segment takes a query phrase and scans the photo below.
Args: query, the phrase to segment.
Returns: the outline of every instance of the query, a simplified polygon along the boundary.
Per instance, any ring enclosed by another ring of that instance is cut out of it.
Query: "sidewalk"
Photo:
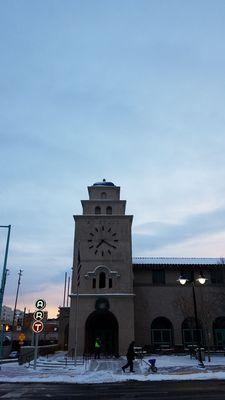
[[[116,359],[90,360],[87,363],[74,366],[72,359],[66,366],[65,361],[64,354],[60,353],[48,358],[44,357],[39,358],[36,371],[32,366],[29,367],[25,365],[19,366],[18,363],[3,364],[0,376],[0,382],[39,382],[92,383],[119,382],[131,380],[144,381],[179,380],[218,379],[225,379],[225,357],[219,356],[213,358],[211,363],[205,362],[206,368],[201,370],[198,366],[197,361],[186,356],[151,356],[151,358],[156,358],[156,364],[158,368],[158,373],[149,373],[147,365],[139,360],[135,360],[134,365],[135,373],[122,372],[121,367],[125,362],[125,358]]]

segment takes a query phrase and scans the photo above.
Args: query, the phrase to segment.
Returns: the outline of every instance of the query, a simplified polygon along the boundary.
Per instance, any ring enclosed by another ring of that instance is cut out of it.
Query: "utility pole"
[[[24,327],[24,322],[26,311],[26,307],[24,307],[23,316],[21,326],[23,331]]]
[[[70,306],[69,305],[69,299],[70,285],[70,275],[68,278],[68,282],[67,297],[67,303],[66,307]]]
[[[17,303],[19,291],[19,287],[21,282],[21,278],[23,270],[20,269],[18,274],[19,276],[18,278],[17,289],[15,301],[13,316],[12,327],[12,344],[13,342],[14,331],[15,325],[16,313]]]
[[[65,276],[64,289],[63,303],[63,307],[65,307],[66,293],[67,279],[67,272],[65,272]]]

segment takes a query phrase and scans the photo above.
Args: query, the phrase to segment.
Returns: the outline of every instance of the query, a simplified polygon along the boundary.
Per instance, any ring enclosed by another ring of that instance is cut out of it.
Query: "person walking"
[[[99,337],[97,337],[95,341],[95,360],[96,358],[100,359],[101,342],[101,341]]]
[[[135,342],[133,341],[132,341],[129,346],[128,349],[126,356],[127,358],[127,364],[126,364],[123,366],[122,367],[123,372],[125,372],[126,368],[130,367],[130,372],[136,372],[133,369],[133,361],[135,357],[134,346]]]

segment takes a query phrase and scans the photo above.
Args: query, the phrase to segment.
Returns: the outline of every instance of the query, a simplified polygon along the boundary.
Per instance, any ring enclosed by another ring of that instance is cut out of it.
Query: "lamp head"
[[[181,285],[185,285],[187,283],[188,279],[186,278],[182,275],[181,275],[178,280]]]
[[[202,272],[198,275],[200,276],[196,279],[201,285],[204,285],[207,279],[205,278]]]

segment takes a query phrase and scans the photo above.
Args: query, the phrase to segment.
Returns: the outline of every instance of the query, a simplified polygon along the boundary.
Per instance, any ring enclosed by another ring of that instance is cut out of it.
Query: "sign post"
[[[34,369],[36,369],[38,353],[38,346],[39,334],[43,331],[44,325],[42,321],[42,320],[44,317],[44,311],[42,311],[46,306],[46,301],[42,299],[38,299],[35,303],[35,307],[37,308],[34,313],[34,319],[35,321],[33,322],[32,329],[34,333],[35,337],[35,342],[34,361]]]
[[[34,358],[34,369],[36,370],[37,359],[38,353],[38,334],[35,334],[35,343]]]

